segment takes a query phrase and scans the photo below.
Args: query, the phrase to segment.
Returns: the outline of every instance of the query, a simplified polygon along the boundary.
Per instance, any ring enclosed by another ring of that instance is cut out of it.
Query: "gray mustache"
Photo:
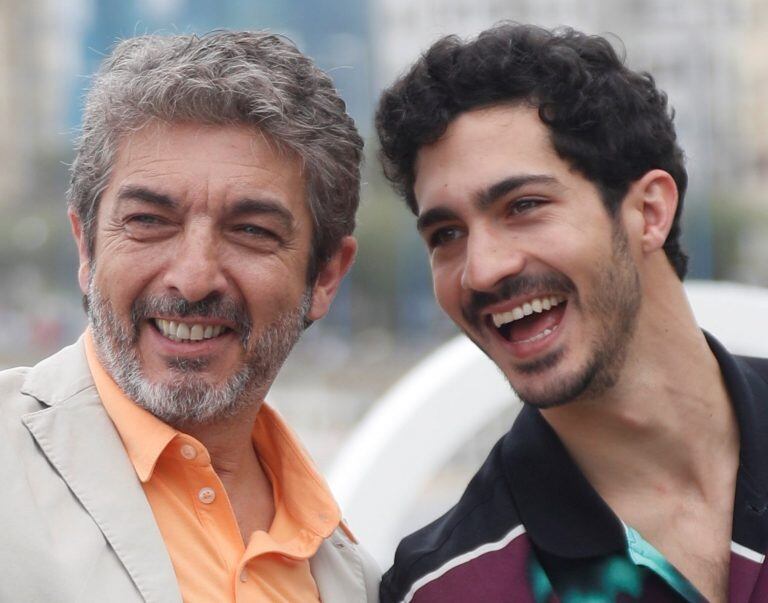
[[[251,321],[244,304],[218,295],[206,297],[202,300],[192,302],[181,297],[161,296],[146,297],[135,300],[131,310],[131,318],[134,329],[137,335],[140,323],[148,318],[159,314],[181,318],[199,317],[223,320],[234,324],[236,332],[240,334],[241,339],[245,345],[250,335],[251,329]]]

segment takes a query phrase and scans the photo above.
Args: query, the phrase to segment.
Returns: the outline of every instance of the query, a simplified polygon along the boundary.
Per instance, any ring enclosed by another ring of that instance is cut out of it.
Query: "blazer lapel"
[[[142,488],[115,429],[101,403],[90,377],[81,341],[32,369],[22,390],[51,406],[24,416],[22,420],[50,462],[99,527],[146,601],[160,603],[181,602],[178,586],[167,551]]]

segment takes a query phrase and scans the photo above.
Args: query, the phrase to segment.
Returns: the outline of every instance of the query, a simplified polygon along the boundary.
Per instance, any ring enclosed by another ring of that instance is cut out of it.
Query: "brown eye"
[[[528,212],[538,207],[544,203],[544,199],[534,198],[520,198],[509,205],[509,213],[513,215],[520,215]]]
[[[430,236],[428,240],[430,249],[433,249],[442,246],[455,240],[462,236],[462,231],[456,227],[446,227],[435,230]]]

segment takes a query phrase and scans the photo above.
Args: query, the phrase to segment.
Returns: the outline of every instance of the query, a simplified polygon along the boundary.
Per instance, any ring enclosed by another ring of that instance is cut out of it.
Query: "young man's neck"
[[[645,291],[636,331],[629,345],[628,355],[616,385],[603,393],[543,413],[591,484],[621,520],[639,531],[711,601],[727,601],[733,505],[739,458],[739,429],[719,366],[695,320],[681,286],[664,288],[663,284]],[[697,554],[691,556],[690,545],[695,541]]]
[[[738,430],[734,414],[717,362],[695,320],[682,288],[678,286],[645,295],[626,361],[616,384],[609,390],[542,412],[594,487],[605,496],[618,489],[657,482],[673,488],[698,489],[703,497],[712,481],[713,464],[738,454]]]

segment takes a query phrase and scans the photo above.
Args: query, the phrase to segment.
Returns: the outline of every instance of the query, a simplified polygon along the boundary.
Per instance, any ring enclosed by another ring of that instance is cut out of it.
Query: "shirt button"
[[[241,582],[247,582],[248,578],[247,570],[245,569],[243,569],[240,573],[239,578]]]
[[[197,456],[197,452],[194,446],[190,444],[183,444],[180,448],[180,452],[183,458],[190,460],[194,459]]]
[[[198,498],[201,502],[205,504],[209,504],[213,503],[216,497],[216,493],[212,488],[208,487],[203,487],[205,488],[200,489],[198,493]]]

